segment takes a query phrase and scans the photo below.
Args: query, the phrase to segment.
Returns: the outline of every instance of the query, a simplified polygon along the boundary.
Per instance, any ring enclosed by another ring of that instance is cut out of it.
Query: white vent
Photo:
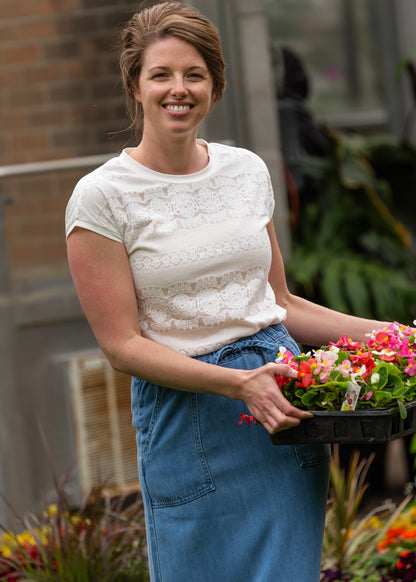
[[[88,495],[94,487],[103,488],[109,495],[139,489],[135,435],[131,422],[130,387],[131,377],[114,370],[101,352],[93,354],[79,354],[66,360],[76,454],[78,469],[79,487],[83,496]]]

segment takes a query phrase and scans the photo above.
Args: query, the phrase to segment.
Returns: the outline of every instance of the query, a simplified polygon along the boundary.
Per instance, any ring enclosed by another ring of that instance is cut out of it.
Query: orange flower
[[[390,546],[398,545],[397,544],[400,538],[404,539],[403,538],[407,530],[404,526],[400,527],[396,527],[392,526],[387,531],[382,541],[378,544],[377,549],[380,553],[381,552]]]
[[[416,528],[412,529],[403,531],[401,535],[402,539],[411,540],[416,538]]]

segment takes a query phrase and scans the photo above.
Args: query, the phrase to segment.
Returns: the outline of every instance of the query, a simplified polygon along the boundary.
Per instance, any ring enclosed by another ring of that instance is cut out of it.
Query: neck
[[[182,175],[194,173],[203,169],[208,164],[208,156],[206,148],[202,143],[197,141],[196,136],[184,139],[183,137],[177,139],[153,142],[152,140],[144,136],[140,144],[131,153],[132,157],[145,166],[153,170],[161,173]]]

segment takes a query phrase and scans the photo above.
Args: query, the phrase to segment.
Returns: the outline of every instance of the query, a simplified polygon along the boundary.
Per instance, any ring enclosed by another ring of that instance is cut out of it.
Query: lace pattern
[[[143,335],[191,355],[200,355],[237,337],[243,327],[248,334],[257,332],[260,327],[282,321],[286,312],[275,304],[274,296],[267,282],[271,253],[266,227],[273,215],[274,199],[267,167],[256,155],[241,149],[209,143],[210,164],[196,175],[168,176],[151,171],[138,164],[126,152],[80,180],[68,205],[66,216],[67,234],[77,224],[119,241],[126,246],[134,281],[138,305],[140,326]],[[206,327],[211,329],[207,343]]]
[[[207,277],[194,282],[184,282],[171,285],[165,288],[153,287],[142,289],[138,300],[141,321],[146,322],[142,325],[143,331],[153,330],[159,332],[166,332],[174,330],[194,330],[201,326],[213,326],[231,320],[253,315],[258,307],[259,299],[264,300],[266,290],[264,282],[267,275],[262,267],[255,267],[245,272],[236,271],[228,273],[221,277]]]

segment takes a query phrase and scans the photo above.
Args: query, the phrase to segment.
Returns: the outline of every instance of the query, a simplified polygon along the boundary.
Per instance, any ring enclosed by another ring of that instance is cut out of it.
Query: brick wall
[[[121,28],[140,4],[137,0],[0,0],[0,165],[6,165],[116,152],[127,143],[126,134],[118,133],[128,126],[119,76],[117,42]],[[13,202],[5,208],[8,257],[12,271],[65,262],[65,246],[63,238],[63,214],[66,203],[75,182],[82,173],[78,172],[8,179],[3,182],[3,194]]]

